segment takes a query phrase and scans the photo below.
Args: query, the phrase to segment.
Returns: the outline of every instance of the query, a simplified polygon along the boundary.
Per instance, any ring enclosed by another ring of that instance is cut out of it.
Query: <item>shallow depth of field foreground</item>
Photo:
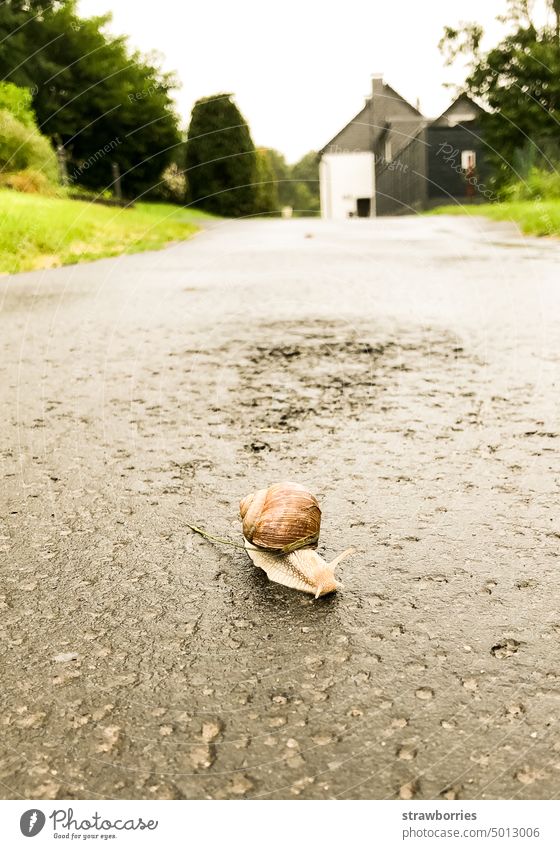
[[[508,225],[473,219],[427,217],[329,222],[316,220],[215,222],[192,241],[161,251],[3,279],[0,319],[2,404],[8,423],[0,434],[4,475],[0,626],[6,667],[0,701],[0,780],[7,798],[550,798],[558,792],[560,616],[555,599],[558,577],[558,371],[560,356],[559,243],[522,238]],[[301,481],[318,495],[323,511],[320,551],[328,557],[353,544],[358,552],[341,565],[344,590],[319,600],[269,582],[243,552],[193,536],[187,522],[239,541],[238,501],[255,487],[286,478]]]

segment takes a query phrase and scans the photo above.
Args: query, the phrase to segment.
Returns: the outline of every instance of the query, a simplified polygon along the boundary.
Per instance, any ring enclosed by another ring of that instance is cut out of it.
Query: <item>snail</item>
[[[316,498],[302,485],[292,482],[281,482],[250,494],[239,502],[246,550],[254,564],[264,570],[271,581],[311,594],[316,598],[336,591],[341,585],[335,576],[336,566],[355,549],[348,548],[328,564],[315,550],[320,534],[321,511]]]

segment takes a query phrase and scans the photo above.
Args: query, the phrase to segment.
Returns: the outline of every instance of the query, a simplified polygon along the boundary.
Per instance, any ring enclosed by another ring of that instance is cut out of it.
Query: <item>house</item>
[[[486,199],[490,194],[484,181],[488,178],[488,164],[485,159],[485,146],[480,125],[480,118],[484,110],[466,95],[462,93],[443,114],[433,121],[429,122],[427,129],[427,147],[428,199],[430,206],[454,201],[469,202]]]
[[[480,129],[481,108],[464,94],[460,95],[443,114],[434,120],[428,120],[378,75],[373,75],[371,94],[363,108],[320,152],[320,177],[321,215],[326,218],[368,217],[412,213],[440,203],[459,202],[472,202],[484,195],[486,167]]]

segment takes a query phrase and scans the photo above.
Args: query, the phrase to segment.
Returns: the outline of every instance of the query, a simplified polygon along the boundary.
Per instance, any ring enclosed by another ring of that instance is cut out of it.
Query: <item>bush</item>
[[[18,105],[12,101],[10,109],[0,108],[0,173],[7,174],[30,170],[41,173],[48,182],[56,183],[58,176],[56,156],[47,138],[41,134],[34,122],[33,114],[24,108],[18,111],[17,116],[10,110]],[[0,102],[5,106],[7,105],[6,86],[1,86],[0,91]],[[23,95],[21,102],[25,106],[25,99]],[[10,89],[17,89],[14,85]]]
[[[26,169],[20,172],[10,173],[0,172],[0,184],[2,187],[29,194],[54,195],[59,193],[58,188],[48,179],[44,173],[33,169]]]
[[[508,200],[551,200],[560,198],[560,173],[555,170],[552,171],[534,166],[529,171],[523,181],[520,181],[512,185],[506,190],[505,194]]]
[[[164,201],[171,203],[184,204],[187,189],[187,183],[184,171],[182,171],[176,162],[172,162],[164,171],[157,189],[152,192],[153,196]]]
[[[36,127],[36,119],[32,104],[32,94],[30,90],[25,88],[20,87],[8,82],[0,82],[0,110],[5,110],[9,112],[18,120],[27,127]]]

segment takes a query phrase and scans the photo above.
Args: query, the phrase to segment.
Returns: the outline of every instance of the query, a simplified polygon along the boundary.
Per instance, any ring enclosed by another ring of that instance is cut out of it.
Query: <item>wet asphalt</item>
[[[0,346],[2,495],[0,509],[0,634],[3,670],[0,697],[0,791],[4,798],[399,798],[403,799],[552,798],[560,791],[560,514],[559,510],[560,244],[521,238],[511,226],[442,217],[325,222],[312,220],[223,222],[168,250],[0,279]],[[340,567],[344,590],[318,600],[268,582],[242,552],[191,535],[187,522],[239,541],[238,501],[251,490],[281,479],[299,480],[316,494],[324,511],[320,550],[328,558],[352,544],[358,551]]]

